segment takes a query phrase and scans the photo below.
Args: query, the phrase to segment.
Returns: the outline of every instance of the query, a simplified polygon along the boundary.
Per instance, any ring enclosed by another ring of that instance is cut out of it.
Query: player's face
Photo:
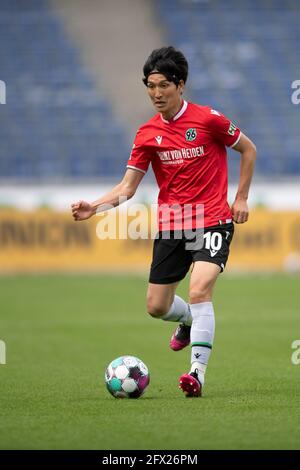
[[[181,79],[177,87],[174,82],[169,82],[164,75],[156,73],[149,76],[147,83],[147,87],[149,96],[153,104],[157,111],[161,113],[166,119],[170,118],[176,114],[179,110],[181,106],[181,95],[184,87],[184,83]]]

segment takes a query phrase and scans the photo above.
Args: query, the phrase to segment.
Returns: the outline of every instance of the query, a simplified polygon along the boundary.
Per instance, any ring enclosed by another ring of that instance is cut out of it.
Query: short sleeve
[[[218,111],[213,109],[209,109],[208,126],[212,133],[214,138],[223,144],[228,147],[232,147],[237,144],[241,136],[241,132],[239,128],[231,121],[225,116]]]
[[[149,150],[144,143],[143,132],[139,129],[137,133],[135,138],[130,156],[127,164],[127,168],[130,168],[138,170],[144,173],[146,173],[148,169],[151,159],[151,154]]]

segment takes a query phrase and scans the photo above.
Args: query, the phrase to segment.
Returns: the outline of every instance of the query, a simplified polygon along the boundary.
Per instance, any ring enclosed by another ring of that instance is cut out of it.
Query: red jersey
[[[193,220],[191,228],[197,228],[197,222],[195,222],[196,206],[200,204],[204,205],[204,222],[202,226],[206,227],[231,222],[232,216],[227,200],[228,179],[226,146],[233,147],[239,140],[241,132],[230,120],[217,111],[207,106],[202,106],[184,101],[181,109],[169,122],[158,113],[146,123],[140,127],[137,133],[127,167],[141,171],[146,174],[150,161],[159,187],[158,205],[166,207],[187,205],[192,206]],[[159,230],[163,230],[163,211],[158,218]],[[170,214],[172,224],[176,216]]]

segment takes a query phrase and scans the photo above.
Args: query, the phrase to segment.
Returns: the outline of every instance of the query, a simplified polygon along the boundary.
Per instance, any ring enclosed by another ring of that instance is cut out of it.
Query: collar
[[[181,117],[187,109],[188,103],[187,101],[183,100],[183,104],[179,111],[178,112],[172,119],[168,120],[164,119],[162,115],[163,114],[160,114],[162,121],[169,124],[170,122],[175,121]]]

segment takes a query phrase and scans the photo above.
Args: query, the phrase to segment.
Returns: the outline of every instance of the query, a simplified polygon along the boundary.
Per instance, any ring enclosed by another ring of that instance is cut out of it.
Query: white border
[[[233,148],[239,141],[241,137],[242,133],[240,130],[240,133],[237,139],[234,143],[234,144],[231,145],[230,148]]]
[[[187,101],[183,100],[183,104],[181,108],[177,114],[169,121],[163,118],[162,114],[160,114],[162,121],[169,124],[170,122],[175,121],[181,117],[187,109],[188,103]]]
[[[133,166],[127,165],[127,168],[133,169],[141,172],[145,174],[146,174],[146,171],[143,170],[139,168]]]

